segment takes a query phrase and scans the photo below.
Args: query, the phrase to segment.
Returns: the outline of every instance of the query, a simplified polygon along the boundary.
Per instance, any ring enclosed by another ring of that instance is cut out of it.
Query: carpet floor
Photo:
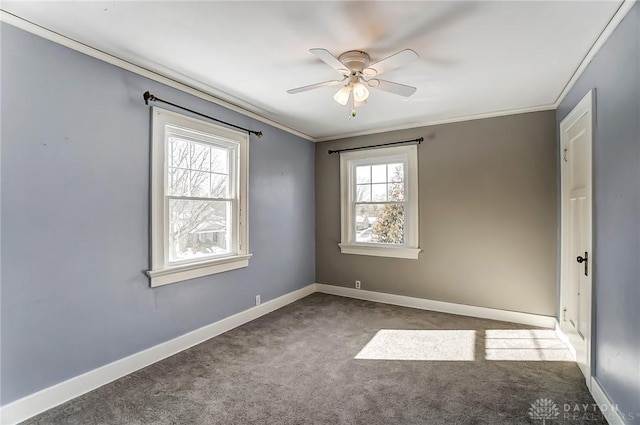
[[[522,325],[419,310],[316,293],[242,326],[109,384],[28,420],[27,424],[424,424],[544,424],[579,424],[607,424],[587,389],[581,373],[553,332]]]

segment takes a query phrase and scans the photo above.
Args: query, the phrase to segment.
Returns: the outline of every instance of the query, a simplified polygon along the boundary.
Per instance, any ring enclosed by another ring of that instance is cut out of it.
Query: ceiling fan
[[[344,83],[343,87],[334,95],[334,100],[341,105],[350,105],[350,117],[356,117],[356,107],[365,104],[369,94],[368,87],[385,91],[401,96],[408,97],[415,93],[416,87],[406,85],[381,79],[377,77],[386,72],[399,67],[411,61],[419,58],[418,54],[410,49],[403,50],[376,62],[371,62],[370,56],[366,52],[355,50],[348,51],[342,54],[337,58],[325,49],[315,48],[309,51],[326,63],[343,76],[343,79],[331,80],[287,90],[288,94],[295,94],[321,87],[338,85]]]

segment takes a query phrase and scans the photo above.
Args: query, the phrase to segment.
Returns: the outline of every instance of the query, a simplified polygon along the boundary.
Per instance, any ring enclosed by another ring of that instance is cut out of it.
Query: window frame
[[[247,267],[251,255],[249,251],[248,214],[248,179],[249,135],[214,124],[157,107],[152,107],[151,163],[151,206],[150,210],[151,254],[151,270],[146,272],[150,279],[150,286],[155,287],[241,268]],[[197,143],[216,144],[211,142],[217,140],[221,146],[226,146],[230,154],[229,180],[236,180],[235,189],[230,188],[230,197],[237,204],[232,218],[231,239],[233,248],[231,254],[188,260],[170,261],[169,252],[168,210],[169,206],[169,199],[175,196],[169,194],[167,182],[168,178],[168,160],[169,136],[174,133],[167,133],[167,126],[176,127],[184,132],[192,133],[193,137],[184,137]],[[231,157],[234,150],[236,154]]]
[[[350,254],[411,259],[417,259],[420,251],[419,245],[418,176],[418,168],[417,145],[381,148],[360,150],[340,153],[340,182],[341,216],[341,241],[339,245],[342,254]],[[397,163],[400,162],[405,164],[404,182],[405,186],[405,201],[404,244],[390,244],[363,242],[356,242],[355,238],[356,234],[355,199],[357,189],[356,170],[357,165],[367,165]]]

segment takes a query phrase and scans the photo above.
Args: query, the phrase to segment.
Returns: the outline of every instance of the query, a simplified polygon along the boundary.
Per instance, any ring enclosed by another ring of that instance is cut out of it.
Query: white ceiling
[[[53,1],[31,2],[3,0],[2,9],[65,36],[194,87],[319,140],[424,125],[431,123],[495,113],[551,108],[594,43],[620,5],[622,1],[567,1],[489,2],[390,1],[208,2]],[[310,53],[309,48],[326,48],[336,56],[347,50],[365,50],[375,61],[405,48],[414,49],[422,59],[385,74],[382,78],[418,87],[418,91],[408,99],[372,89],[368,104],[358,109],[358,118],[348,119],[348,108],[339,105],[331,98],[338,87],[327,87],[294,95],[286,94],[287,89],[341,77],[334,70]]]

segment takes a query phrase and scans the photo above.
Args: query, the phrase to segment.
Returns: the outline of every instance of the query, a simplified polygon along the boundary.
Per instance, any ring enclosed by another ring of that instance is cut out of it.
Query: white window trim
[[[417,144],[408,146],[402,146],[345,152],[340,153],[340,186],[341,208],[341,243],[338,244],[343,254],[350,254],[409,259],[418,259],[419,249],[418,171]],[[359,243],[354,241],[355,229],[355,222],[354,211],[352,207],[353,199],[353,188],[355,184],[354,164],[362,160],[374,160],[378,158],[385,162],[395,156],[400,157],[407,166],[405,174],[407,200],[406,204],[407,210],[405,221],[405,244],[396,246],[383,244]]]
[[[210,123],[156,107],[152,107],[151,182],[151,262],[152,269],[146,272],[150,279],[150,287],[155,287],[204,276],[247,267],[250,257],[248,231],[248,178],[249,138],[247,134],[232,130]],[[234,244],[238,247],[237,252],[233,255],[169,266],[166,252],[167,248],[166,239],[165,217],[166,209],[165,204],[166,154],[165,125],[170,124],[213,135],[218,138],[239,144],[239,183],[238,187],[239,195],[238,213],[235,219],[238,224],[237,239]]]

